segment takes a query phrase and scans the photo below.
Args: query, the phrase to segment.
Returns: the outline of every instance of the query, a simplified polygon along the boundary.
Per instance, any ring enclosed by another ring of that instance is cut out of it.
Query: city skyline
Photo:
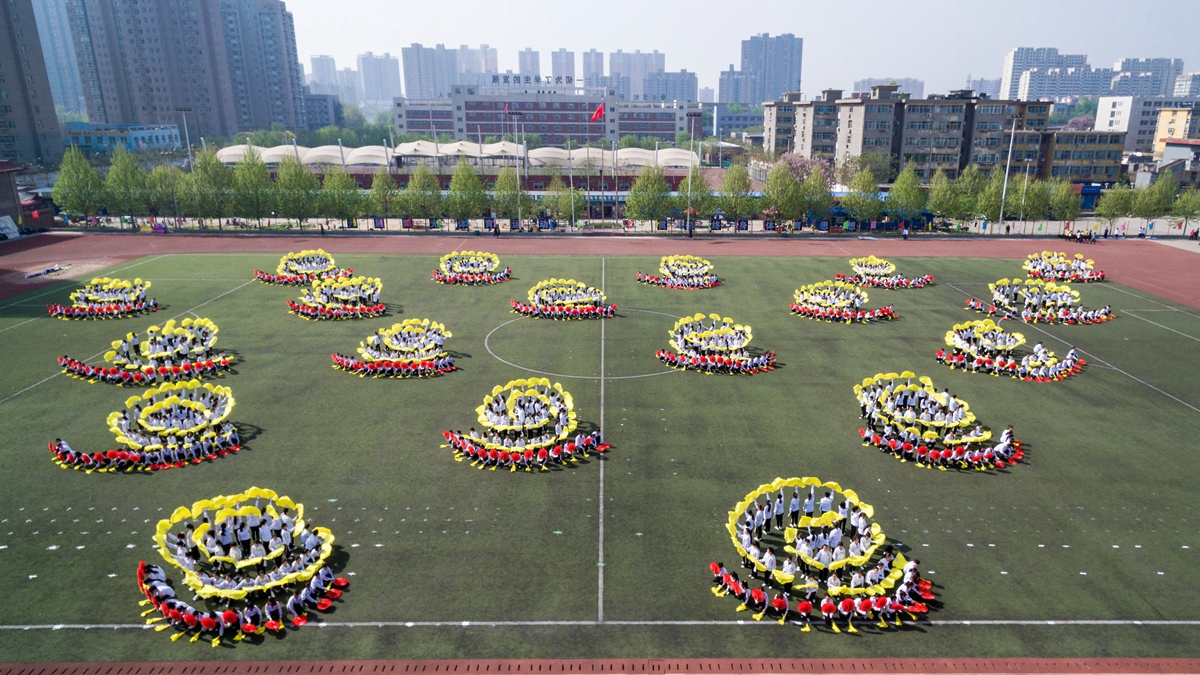
[[[1183,58],[1186,72],[1200,70],[1200,45],[1187,39],[1186,28],[1200,21],[1200,4],[1150,0],[1135,6],[1113,0],[1066,0],[1039,7],[1038,21],[1030,21],[1028,14],[970,7],[948,0],[916,0],[900,5],[879,0],[860,0],[833,6],[821,3],[762,0],[739,7],[740,11],[720,18],[720,33],[712,33],[711,12],[678,12],[672,7],[618,0],[606,4],[604,12],[585,16],[587,30],[580,30],[580,15],[548,0],[529,0],[520,11],[479,0],[461,0],[461,10],[479,20],[468,23],[447,21],[431,6],[407,6],[396,21],[386,21],[391,12],[368,0],[345,0],[332,15],[318,0],[288,0],[288,7],[296,18],[298,49],[302,63],[314,55],[331,54],[341,63],[352,63],[359,52],[395,53],[412,42],[453,45],[485,43],[498,50],[500,72],[519,69],[517,52],[532,47],[549,64],[550,53],[562,48],[576,53],[577,76],[583,78],[580,55],[592,48],[604,53],[658,50],[666,55],[666,70],[686,69],[698,75],[699,86],[715,88],[721,71],[740,62],[741,41],[757,33],[793,33],[804,40],[803,90],[810,98],[824,88],[849,89],[855,80],[873,76],[882,69],[924,79],[927,93],[942,93],[965,86],[966,78],[1000,78],[1006,52],[1018,46],[1054,46],[1064,53],[1085,53],[1092,64],[1110,64],[1122,58]],[[939,37],[933,56],[909,45],[921,45],[921,40],[896,40],[897,35],[917,35],[934,27]],[[1155,22],[1153,32],[1128,30],[1166,12],[1174,18],[1169,22]],[[844,22],[853,16],[856,46],[847,48]],[[521,30],[495,30],[495,26],[511,26],[517,20]],[[363,16],[383,18],[363,23]]]

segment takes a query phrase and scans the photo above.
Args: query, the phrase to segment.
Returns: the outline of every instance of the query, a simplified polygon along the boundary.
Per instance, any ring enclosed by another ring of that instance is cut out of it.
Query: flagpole
[[[571,207],[571,225],[573,230],[575,226],[575,214],[574,195],[573,172],[573,162],[571,144],[570,139],[567,139],[568,162],[570,195]]]

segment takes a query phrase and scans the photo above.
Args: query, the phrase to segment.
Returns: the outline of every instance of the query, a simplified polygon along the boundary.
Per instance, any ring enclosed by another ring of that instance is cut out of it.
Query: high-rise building
[[[1100,131],[1126,132],[1124,149],[1124,153],[1152,153],[1159,114],[1162,109],[1179,108],[1189,108],[1200,102],[1200,97],[1181,96],[1177,97],[1166,97],[1102,96],[1097,103],[1095,130]]]
[[[784,154],[792,151],[795,135],[795,123],[796,119],[795,108],[796,104],[801,102],[800,92],[789,92],[784,94],[779,101],[772,101],[764,103],[764,116],[763,120],[764,138],[764,150],[778,154]]]
[[[609,75],[614,76],[627,76],[629,80],[629,93],[630,99],[635,101],[642,100],[647,76],[653,73],[665,71],[665,54],[661,53],[656,50],[650,53],[642,53],[639,49],[631,53],[618,50],[609,54]]]
[[[498,65],[497,50],[482,43],[479,48],[472,48],[466,45],[461,45],[458,50],[457,63],[457,73],[472,76],[498,72]],[[479,78],[468,78],[474,80]]]
[[[573,51],[569,51],[564,48],[561,48],[551,53],[552,76],[556,78],[562,77],[563,78],[569,77],[574,78],[575,74],[575,55]]]
[[[1200,139],[1200,103],[1191,107],[1175,108],[1164,108],[1159,110],[1154,137],[1153,150],[1154,159],[1162,159],[1168,140]]]
[[[540,77],[540,53],[530,48],[526,48],[518,53],[518,74],[522,76]]]
[[[337,96],[342,104],[347,105],[359,106],[363,100],[362,82],[358,71],[352,68],[344,68],[337,71]]]
[[[700,103],[714,103],[716,99],[714,89],[710,87],[703,87],[699,89],[698,96]]]
[[[1018,98],[1018,92],[1022,73],[1035,68],[1041,69],[1060,68],[1081,68],[1088,67],[1086,55],[1076,55],[1060,54],[1057,48],[1014,48],[1005,57],[1000,86],[999,98],[1014,100]]]
[[[1173,96],[1178,97],[1187,97],[1200,96],[1200,73],[1188,73],[1179,75],[1175,78]]]
[[[997,78],[993,79],[978,79],[968,78],[965,88],[973,90],[976,94],[990,98],[999,98],[1001,87],[1001,79]]]
[[[756,105],[769,100],[776,100],[786,92],[801,92],[801,80],[803,40],[789,33],[771,37],[767,32],[742,41],[741,54],[741,68],[743,72],[757,73],[759,90]]]
[[[297,57],[292,16],[280,0],[146,0],[137,4],[96,0],[66,0],[90,120],[103,124],[176,124],[182,117],[177,108],[188,108],[188,122],[199,135],[229,136],[238,131],[268,128],[275,123],[291,129],[305,125],[302,70]]]
[[[65,3],[60,0],[34,0],[33,9],[36,19],[38,32],[51,90],[56,106],[70,112],[84,112],[86,108]]]
[[[1035,68],[1026,70],[1021,73],[1016,99],[1025,101],[1074,99],[1080,97],[1094,97],[1108,94],[1114,78],[1114,71],[1108,68],[1094,69],[1086,65],[1079,67],[1065,67]]]
[[[603,77],[605,73],[604,58],[604,54],[593,48],[582,54],[582,76],[585,81],[593,77]]]
[[[719,73],[718,102],[723,103],[736,103],[752,107],[756,107],[762,103],[759,94],[761,90],[758,73],[735,70],[731,63],[729,70]]]
[[[388,53],[378,55],[368,52],[357,57],[358,72],[362,82],[363,99],[368,106],[379,108],[390,108],[392,99],[402,95],[399,60]]]
[[[1168,96],[1173,94],[1176,78],[1183,73],[1183,59],[1161,58],[1127,58],[1115,62],[1113,69],[1116,73],[1111,82],[1111,94],[1118,96]]]
[[[884,85],[898,85],[898,93],[909,94],[911,98],[920,99],[924,97],[924,81],[914,78],[866,78],[854,81],[853,91],[866,93],[870,91],[873,86]]]
[[[685,69],[677,72],[660,72],[650,73],[645,79],[642,96],[642,100],[661,101],[698,102],[698,80],[696,74]]]
[[[443,99],[449,97],[458,73],[457,57],[460,50],[454,49],[447,49],[441,43],[434,47],[427,48],[418,43],[414,43],[409,47],[403,47],[404,87],[410,99]]]
[[[323,55],[311,56],[311,73],[308,81],[308,85],[312,94],[321,95],[338,93],[338,72],[334,57]],[[347,103],[356,103],[354,100]]]
[[[57,163],[63,152],[63,137],[56,117],[55,106],[39,40],[38,28],[31,0],[13,0],[0,3],[0,59],[0,157],[28,165],[45,166]]]

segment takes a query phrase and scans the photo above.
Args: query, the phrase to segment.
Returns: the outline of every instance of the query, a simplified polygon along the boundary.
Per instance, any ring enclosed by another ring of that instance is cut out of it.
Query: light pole
[[[190,143],[190,136],[188,130],[187,117],[187,113],[192,111],[192,108],[188,107],[176,107],[174,111],[182,113],[185,133],[185,143],[187,147],[188,155],[188,167],[191,171],[193,164],[192,151]]]
[[[518,136],[517,128],[518,126],[517,119],[523,115],[523,111],[513,110],[509,110],[506,114],[512,118],[514,145],[517,145],[518,160],[523,149],[516,143]],[[522,210],[521,205],[521,171],[522,167],[519,163],[516,170],[517,178],[517,197],[518,217],[519,229],[523,226]]]
[[[1024,178],[1022,194],[1021,213],[1021,218],[1022,226],[1021,231],[1023,235],[1026,225],[1025,218],[1025,208],[1027,191],[1028,185],[1029,167],[1030,159],[1024,159]]]
[[[1002,199],[1000,207],[998,227],[1003,225],[1004,220],[1004,211],[1006,199],[1009,171],[1010,171],[1017,122],[1022,119],[1020,115],[1013,115],[1012,120],[1013,124],[1010,139],[1002,190]]]
[[[692,239],[693,233],[691,200],[692,188],[692,176],[693,164],[689,155],[689,169],[687,178],[688,184],[688,196],[686,220],[688,237]],[[693,127],[692,119],[703,116],[701,112],[687,112],[686,117],[688,121],[689,139],[689,152],[694,154],[694,139],[691,131]]]

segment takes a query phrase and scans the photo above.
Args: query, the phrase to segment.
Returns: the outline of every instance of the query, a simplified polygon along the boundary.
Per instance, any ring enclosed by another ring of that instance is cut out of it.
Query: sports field
[[[932,358],[952,324],[981,317],[963,308],[967,295],[987,296],[987,282],[1023,275],[1018,259],[886,256],[906,275],[934,274],[934,285],[921,290],[870,290],[870,308],[892,303],[900,319],[871,325],[842,325],[800,319],[787,311],[794,288],[850,272],[846,257],[710,256],[724,285],[698,292],[637,285],[634,274],[657,270],[656,255],[501,255],[514,280],[488,287],[444,287],[429,280],[438,255],[336,254],[337,264],[383,280],[384,319],[311,323],[286,312],[299,290],[254,282],[253,269],[272,270],[291,244],[281,239],[276,252],[151,255],[116,264],[103,274],[150,280],[163,312],[121,321],[63,321],[45,317],[45,302],[64,302],[75,281],[0,300],[0,470],[6,478],[0,506],[0,661],[640,657],[784,657],[1197,656],[1200,643],[1200,513],[1194,457],[1200,432],[1200,310],[1123,285],[1119,273],[1106,283],[1079,285],[1083,306],[1112,305],[1117,320],[1090,326],[1005,325],[1062,353],[1075,345],[1090,364],[1063,382],[1039,384],[949,370]],[[337,536],[334,569],[353,583],[335,610],[281,639],[211,648],[144,629],[134,573],[138,560],[154,561],[153,525],[180,505],[254,486],[270,488],[305,504],[309,519]],[[842,636],[752,619],[709,592],[709,561],[738,562],[724,527],[729,508],[762,483],[789,476],[816,476],[856,490],[891,539],[920,560],[939,597],[925,624]],[[57,355],[97,360],[126,331],[188,316],[208,317],[220,327],[218,345],[237,357],[233,372],[215,381],[232,389],[246,450],[213,462],[152,474],[113,475],[60,470],[44,449],[57,436],[88,452],[116,447],[103,419],[137,391],[58,376]],[[982,423],[998,431],[1010,423],[1027,446],[1026,462],[1001,472],[925,471],[860,445],[853,385],[872,374],[912,370],[969,402]],[[601,425],[612,452],[564,470],[518,474],[474,470],[441,447],[443,429],[467,429],[492,386],[538,373],[572,393],[582,429]],[[424,380],[363,379],[331,368],[330,352],[350,353],[374,330],[414,316],[445,323],[459,372]],[[755,376],[714,376],[668,370],[655,358],[677,317],[714,312],[753,327],[753,347],[776,351],[781,367]],[[570,277],[604,289],[618,316],[602,321],[553,322],[519,317],[508,310],[538,280]],[[1129,241],[1086,248],[1099,269]],[[1030,240],[1029,254],[1061,243]]]

